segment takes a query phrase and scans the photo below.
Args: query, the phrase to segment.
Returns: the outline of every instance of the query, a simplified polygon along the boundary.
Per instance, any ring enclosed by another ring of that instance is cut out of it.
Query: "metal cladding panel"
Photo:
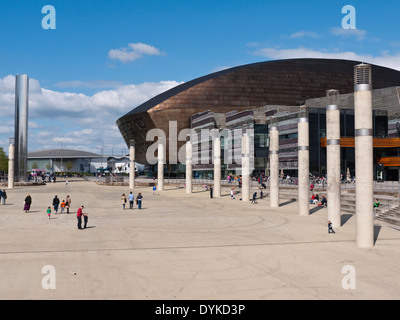
[[[147,129],[160,128],[168,134],[168,121],[178,121],[178,130],[190,127],[190,119],[191,115],[204,111],[224,113],[234,110],[238,112],[259,108],[268,105],[300,105],[308,99],[326,96],[326,90],[334,88],[342,94],[354,92],[354,66],[361,62],[357,61],[326,59],[291,59],[284,60],[270,61],[240,66],[204,76],[175,87],[149,100],[131,111],[117,120],[117,124],[128,146],[130,139],[140,140],[144,136],[138,137],[133,129],[135,120],[149,117],[151,124]],[[374,89],[400,85],[400,72],[387,68],[372,65],[372,72],[374,76]],[[146,145],[145,140],[142,145]]]
[[[28,144],[27,138],[28,136],[28,112],[29,90],[29,77],[25,74],[20,74],[16,76],[15,95],[15,131],[14,135],[15,141],[15,162],[14,166],[15,178],[14,176],[15,181],[20,181],[22,182],[26,180],[28,168],[27,164]]]

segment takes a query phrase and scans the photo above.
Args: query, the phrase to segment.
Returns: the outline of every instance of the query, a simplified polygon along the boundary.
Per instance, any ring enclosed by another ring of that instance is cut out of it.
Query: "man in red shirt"
[[[77,211],[77,216],[78,222],[77,227],[78,225],[78,229],[83,229],[82,226],[82,222],[83,210],[84,206],[82,205]]]

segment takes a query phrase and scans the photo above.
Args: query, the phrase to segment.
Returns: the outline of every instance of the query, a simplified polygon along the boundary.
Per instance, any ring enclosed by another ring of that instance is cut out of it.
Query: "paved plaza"
[[[166,185],[164,191],[154,195],[151,187],[138,187],[133,190],[135,197],[140,191],[143,196],[143,209],[122,210],[121,193],[130,194],[127,186],[106,186],[74,177],[67,185],[62,181],[41,186],[19,187],[8,191],[8,204],[0,207],[0,299],[161,299],[165,300],[230,299],[400,299],[399,264],[400,232],[379,221],[375,221],[376,244],[372,249],[359,249],[355,243],[355,216],[343,215],[343,225],[333,234],[327,234],[327,209],[313,210],[309,217],[298,216],[297,202],[281,198],[281,206],[273,210],[269,208],[269,198],[258,200],[257,204],[244,203],[238,199],[230,200],[229,189],[223,190],[223,197],[210,199],[208,192],[197,188],[190,196],[182,189]],[[45,211],[56,194],[62,201],[68,194],[72,199],[71,214],[52,214],[50,221]],[[41,269],[46,266],[53,266],[55,271],[55,289],[44,289],[41,282],[46,275]],[[76,210],[82,204],[89,215],[88,229],[77,230]],[[30,213],[23,213],[23,203],[27,193],[32,196],[33,202]],[[348,283],[349,269],[353,270],[355,288],[345,289],[342,284]]]

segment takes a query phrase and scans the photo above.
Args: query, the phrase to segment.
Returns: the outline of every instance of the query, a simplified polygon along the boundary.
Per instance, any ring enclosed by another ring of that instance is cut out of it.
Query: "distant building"
[[[109,169],[110,167],[110,172],[115,173],[129,173],[129,167],[130,161],[129,156],[125,156],[119,157],[113,156],[107,158],[107,165]],[[139,174],[143,172],[144,170],[144,165],[139,164],[135,162],[135,171]]]
[[[39,169],[46,170],[46,172],[70,172],[93,173],[97,172],[99,169],[107,167],[107,156],[103,156],[93,153],[79,150],[59,149],[52,149],[48,150],[34,151],[28,153],[28,173],[33,169]]]

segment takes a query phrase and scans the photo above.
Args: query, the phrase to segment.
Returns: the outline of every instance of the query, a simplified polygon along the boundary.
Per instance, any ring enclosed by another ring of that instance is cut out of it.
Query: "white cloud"
[[[339,36],[344,38],[351,37],[355,37],[358,41],[364,40],[367,33],[365,30],[359,29],[346,29],[339,27],[333,27],[335,28],[331,28],[330,31],[333,35]]]
[[[55,86],[61,88],[115,88],[120,86],[123,84],[119,81],[112,81],[102,80],[86,81],[75,80],[73,81],[64,81],[56,83]]]
[[[258,50],[253,53],[260,56],[265,58],[276,59],[310,58],[339,59],[360,61],[364,62],[378,65],[398,70],[400,70],[400,54],[391,55],[386,52],[382,53],[380,56],[364,55],[349,51],[345,52],[337,52],[319,51],[307,48],[284,49],[268,48],[264,48]]]
[[[290,38],[301,38],[306,37],[317,38],[318,36],[318,34],[314,32],[304,31],[298,31],[300,32],[296,32],[290,35]]]
[[[141,58],[145,55],[163,55],[163,53],[157,48],[153,46],[147,44],[141,43],[129,43],[127,47],[117,49],[113,49],[109,50],[108,55],[109,58],[119,60],[124,63],[131,62]]]
[[[114,146],[116,151],[126,148],[125,144],[115,122],[120,117],[135,107],[155,96],[181,83],[174,81],[148,82],[132,85],[121,85],[109,90],[103,90],[90,96],[80,93],[62,92],[42,88],[38,80],[30,78],[29,103],[29,136],[28,141],[30,150],[38,150],[46,148],[60,148],[60,142],[64,143],[64,148],[76,149],[97,152],[96,146],[102,143]],[[10,75],[0,79],[0,112],[1,116],[0,125],[0,142],[3,147],[8,146],[8,140],[14,131],[15,77]]]

